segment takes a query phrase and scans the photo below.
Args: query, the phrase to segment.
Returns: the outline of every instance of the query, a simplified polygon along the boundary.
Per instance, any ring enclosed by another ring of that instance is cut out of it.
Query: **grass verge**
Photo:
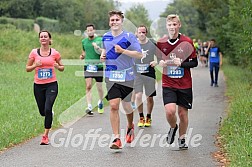
[[[221,141],[230,161],[230,166],[233,167],[241,166],[244,167],[248,167],[252,166],[252,147],[251,143],[252,131],[252,72],[248,70],[242,69],[238,67],[229,65],[225,65],[223,68],[226,79],[227,90],[226,94],[229,100],[227,118],[224,120],[220,130]]]

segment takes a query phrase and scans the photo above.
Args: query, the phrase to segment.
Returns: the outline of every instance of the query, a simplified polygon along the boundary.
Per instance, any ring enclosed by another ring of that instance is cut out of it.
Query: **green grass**
[[[227,90],[226,94],[229,100],[228,111],[228,117],[224,121],[221,127],[220,132],[221,137],[222,135],[222,140],[224,144],[224,148],[226,151],[230,160],[231,160],[230,166],[233,167],[241,166],[244,167],[248,167],[252,166],[252,138],[251,140],[252,134],[252,72],[248,70],[239,68],[234,66],[225,65],[223,69],[226,78]]]

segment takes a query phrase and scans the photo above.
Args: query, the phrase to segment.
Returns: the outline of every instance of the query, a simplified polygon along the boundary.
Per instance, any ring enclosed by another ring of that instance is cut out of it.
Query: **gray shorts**
[[[138,75],[135,77],[134,84],[134,89],[135,93],[142,92],[143,92],[143,86],[145,90],[145,95],[149,97],[157,96],[156,95],[156,90],[155,86],[156,80],[154,78],[147,76],[142,75]]]

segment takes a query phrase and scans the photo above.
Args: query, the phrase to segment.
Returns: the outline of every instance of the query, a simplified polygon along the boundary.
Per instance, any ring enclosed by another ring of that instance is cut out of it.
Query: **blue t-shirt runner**
[[[134,67],[133,69],[134,63],[134,58],[131,57],[122,53],[117,53],[115,50],[115,45],[119,45],[121,48],[129,50],[141,52],[141,47],[134,34],[130,33],[131,32],[122,31],[122,33],[117,36],[113,36],[111,32],[104,34],[103,39],[103,44],[104,48],[106,51],[106,60],[105,62],[106,66],[105,73],[105,77],[110,81],[118,82],[122,82],[134,80]]]

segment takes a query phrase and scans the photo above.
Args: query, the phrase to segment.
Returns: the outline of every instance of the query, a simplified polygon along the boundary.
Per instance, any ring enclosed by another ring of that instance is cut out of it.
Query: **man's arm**
[[[207,55],[209,51],[211,44],[209,41],[208,46],[205,52],[205,55]]]
[[[82,55],[81,53],[80,58],[82,61],[85,57],[85,52],[86,51],[82,50]]]
[[[222,65],[223,56],[221,52],[219,52],[219,57],[220,55],[219,59],[220,57],[220,62],[219,63],[221,67]]]
[[[120,53],[122,53],[129,56],[133,58],[141,59],[143,56],[143,54],[141,52],[129,50],[121,48],[119,45],[115,45],[115,52]]]
[[[196,56],[195,58],[189,59],[189,62],[182,62],[180,66],[184,68],[193,68],[198,66],[198,60]]]

